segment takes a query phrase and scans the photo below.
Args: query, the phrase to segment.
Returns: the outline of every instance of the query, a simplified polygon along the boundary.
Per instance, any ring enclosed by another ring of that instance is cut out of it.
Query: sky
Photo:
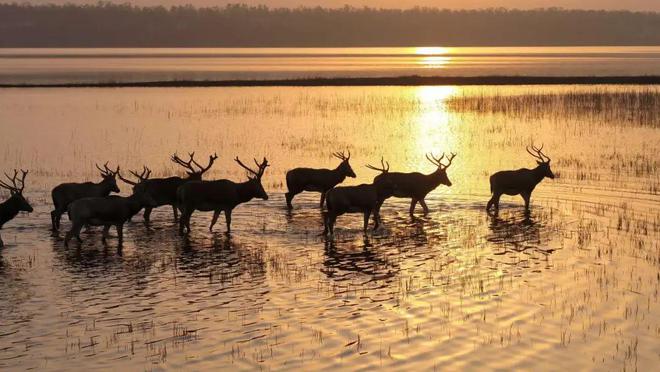
[[[302,5],[309,6],[340,7],[346,4],[358,7],[365,6],[391,8],[408,8],[416,6],[425,6],[458,9],[469,9],[495,7],[518,8],[522,9],[548,7],[559,7],[571,9],[614,9],[660,11],[660,0],[359,0],[355,1],[347,0],[110,0],[116,3],[124,3],[128,2],[138,5],[177,5],[190,4],[198,6],[221,6],[230,3],[242,3],[254,5],[263,4],[272,7],[296,7]],[[34,4],[57,3],[96,3],[98,0],[29,0],[25,2]]]

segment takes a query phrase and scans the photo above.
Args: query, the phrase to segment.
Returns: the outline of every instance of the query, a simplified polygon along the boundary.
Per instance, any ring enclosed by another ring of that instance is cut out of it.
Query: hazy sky
[[[224,5],[230,3],[263,4],[273,7],[293,7],[301,5],[310,6],[319,5],[329,7],[339,7],[347,4],[355,6],[364,6],[394,8],[407,8],[415,6],[428,6],[444,8],[477,8],[492,7],[525,8],[554,7],[589,9],[616,9],[660,11],[660,0],[356,0],[234,0],[112,0],[112,2],[121,3],[130,2],[137,5],[153,5],[157,4],[168,5],[191,4],[200,6],[217,5]],[[27,2],[35,4],[52,3],[96,3],[98,0],[28,0]]]

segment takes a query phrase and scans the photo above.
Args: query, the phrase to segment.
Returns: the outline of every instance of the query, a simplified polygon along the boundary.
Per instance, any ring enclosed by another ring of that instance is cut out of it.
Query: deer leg
[[[488,208],[493,205],[495,206],[495,212],[497,213],[499,210],[499,204],[500,198],[502,194],[500,193],[494,193],[490,201],[489,200],[489,204]]]
[[[210,232],[212,232],[213,227],[216,223],[218,219],[221,212],[221,210],[215,210],[213,215],[211,223],[209,229]]]
[[[116,226],[116,230],[117,230],[119,246],[122,246],[123,244],[123,224],[117,224]]]
[[[372,211],[373,210],[369,209],[365,211],[364,212],[364,217],[363,215],[364,220],[363,229],[364,234],[366,234],[367,233],[368,223],[371,216]]]
[[[377,204],[374,210],[373,216],[374,222],[374,231],[378,229],[380,225],[381,220],[380,215],[380,209],[382,205],[382,202]]]
[[[423,209],[423,212],[425,216],[428,214],[429,210],[426,204],[424,199],[420,199],[419,202]]]
[[[179,220],[179,235],[182,236],[184,235],[184,231],[187,226],[188,232],[189,234],[190,230],[190,222],[191,214],[187,210],[183,210],[181,216]]]
[[[109,235],[109,230],[111,225],[105,225],[103,229],[102,236],[102,241],[105,242]]]
[[[232,210],[230,209],[226,209],[225,212],[225,216],[227,229],[226,234],[229,235],[231,231],[231,218]]]
[[[325,201],[326,196],[326,192],[325,191],[321,193],[320,204],[320,208],[323,209]]]
[[[178,218],[178,209],[176,205],[172,205],[174,218],[174,222],[177,222]]]
[[[521,195],[524,201],[525,205],[525,211],[528,215],[530,211],[529,204],[530,206],[530,200],[531,194],[529,193],[521,193]]]
[[[69,231],[66,233],[64,243],[65,243],[65,247],[68,247],[68,244],[70,240],[73,236],[77,236],[76,237],[79,242],[82,242],[79,235],[82,228],[83,224],[78,223],[74,223]]]
[[[58,211],[55,210],[51,211],[51,217],[52,229],[53,231],[57,231],[58,230],[57,225],[57,212]]]
[[[409,211],[410,216],[413,216],[414,210],[416,205],[418,201],[417,199],[413,198],[411,201],[411,203]]]
[[[333,213],[328,213],[327,220],[328,232],[330,236],[333,236],[334,234],[334,225],[336,221],[337,215]]]
[[[150,216],[153,208],[149,207],[145,207],[143,216],[145,224],[149,224],[150,220]]]
[[[295,196],[297,194],[290,191],[285,194],[285,197],[288,210],[289,209],[293,209],[292,202],[292,201]]]

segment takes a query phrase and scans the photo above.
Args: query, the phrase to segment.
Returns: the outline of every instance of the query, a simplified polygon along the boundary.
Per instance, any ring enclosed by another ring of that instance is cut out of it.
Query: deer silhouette
[[[22,211],[30,213],[33,209],[27,200],[23,197],[23,192],[25,185],[25,179],[28,173],[28,171],[21,170],[22,175],[20,180],[18,180],[18,171],[14,169],[14,175],[11,177],[5,173],[10,183],[4,181],[0,181],[0,188],[7,189],[10,193],[10,198],[4,202],[0,204],[0,230],[4,225],[4,224],[12,220]],[[0,247],[5,246],[0,235],[0,237]]]
[[[532,145],[531,150],[527,146],[525,150],[537,160],[537,167],[533,169],[522,168],[517,170],[512,170],[500,171],[490,176],[490,188],[492,196],[488,202],[486,208],[488,212],[494,204],[496,214],[499,209],[499,202],[501,195],[521,195],[525,203],[525,212],[529,214],[530,208],[530,201],[531,195],[536,186],[546,177],[554,180],[555,176],[550,167],[550,158],[542,152],[543,144],[540,149]]]
[[[51,213],[52,230],[57,231],[60,227],[61,215],[67,211],[69,205],[74,201],[86,197],[96,197],[107,196],[112,192],[119,193],[120,191],[116,182],[116,176],[119,171],[119,165],[115,171],[108,168],[108,162],[105,162],[104,168],[96,167],[101,173],[102,181],[98,183],[87,182],[83,183],[64,183],[57,186],[51,191],[52,198],[55,209]]]
[[[152,196],[156,203],[155,206],[145,206],[143,215],[145,223],[149,224],[151,212],[154,208],[167,205],[172,206],[175,223],[178,219],[178,209],[176,205],[177,197],[177,189],[182,185],[190,181],[198,181],[202,180],[202,176],[210,169],[218,158],[217,154],[210,155],[207,166],[200,165],[194,158],[195,152],[189,154],[188,162],[183,160],[175,153],[171,157],[172,162],[184,168],[187,174],[186,178],[176,176],[165,178],[149,178],[151,172],[147,167],[143,167],[143,173],[131,172],[137,179],[137,181],[133,181],[120,177],[125,182],[133,186],[134,192],[139,189],[143,189]]]
[[[387,182],[396,186],[392,197],[403,198],[411,198],[411,203],[409,213],[412,217],[417,203],[422,206],[424,214],[428,214],[429,210],[425,202],[425,197],[432,191],[442,184],[450,187],[452,184],[447,175],[447,171],[456,155],[452,153],[448,158],[447,165],[442,162],[445,156],[444,152],[441,157],[437,158],[430,154],[426,155],[427,160],[438,168],[431,174],[424,174],[417,172],[406,173],[398,172],[389,172],[389,163],[384,162],[381,158],[381,169],[370,165],[366,166],[373,170],[382,172],[374,178],[374,183]]]
[[[190,234],[190,221],[192,214],[195,210],[206,211],[213,211],[214,213],[209,229],[211,232],[220,214],[224,210],[227,229],[226,233],[231,234],[231,215],[234,208],[240,204],[247,202],[256,197],[268,201],[268,196],[262,186],[261,179],[266,169],[269,165],[265,157],[261,163],[254,159],[258,170],[254,170],[244,164],[236,156],[235,161],[251,174],[246,182],[238,183],[229,180],[197,181],[188,182],[177,189],[177,204],[181,211],[181,217],[179,223],[179,235]]]
[[[143,208],[148,206],[152,207],[156,205],[155,201],[145,189],[138,189],[131,196],[127,197],[116,196],[88,197],[79,199],[72,202],[68,208],[68,213],[69,217],[72,222],[72,226],[65,236],[65,246],[67,246],[71,238],[75,236],[79,242],[83,242],[80,237],[80,232],[83,226],[87,225],[92,226],[104,226],[102,240],[105,242],[111,226],[115,226],[117,231],[118,236],[119,246],[123,245],[123,225]]]
[[[288,209],[293,209],[292,200],[298,194],[304,191],[321,192],[320,207],[323,208],[326,195],[328,191],[345,180],[346,177],[356,178],[356,175],[350,165],[350,151],[347,156],[343,153],[336,152],[332,155],[342,161],[335,169],[294,168],[286,173],[286,180],[288,191],[285,196]]]
[[[324,228],[323,235],[334,235],[334,225],[337,217],[346,213],[362,213],[364,218],[363,231],[366,235],[369,217],[373,214],[374,224],[374,230],[377,230],[381,222],[379,211],[384,201],[393,195],[397,186],[389,178],[380,182],[375,182],[371,184],[363,184],[355,186],[338,186],[328,191],[327,196],[327,210],[324,220]]]

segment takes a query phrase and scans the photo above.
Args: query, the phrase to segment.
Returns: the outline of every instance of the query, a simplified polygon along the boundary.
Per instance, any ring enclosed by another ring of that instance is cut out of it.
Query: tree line
[[[585,10],[569,10],[557,8],[527,10],[493,9],[469,10],[453,10],[433,8],[387,9],[345,7],[332,9],[319,7],[273,8],[240,4],[221,7],[163,6],[142,7],[129,4],[102,3],[87,5],[38,5],[5,3],[0,5],[0,47],[283,47],[390,46],[433,45],[453,46],[594,45],[660,45],[660,13],[652,12]]]

